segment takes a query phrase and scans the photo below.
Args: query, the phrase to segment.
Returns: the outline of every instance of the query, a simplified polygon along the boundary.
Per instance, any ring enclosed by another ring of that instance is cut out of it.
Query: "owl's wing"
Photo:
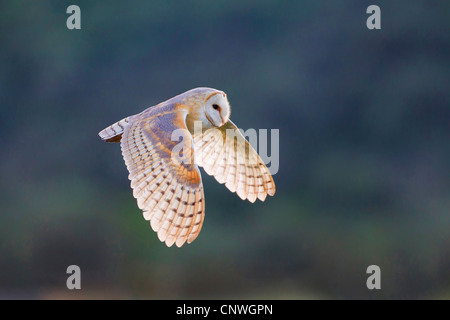
[[[200,133],[194,131],[194,143],[196,150],[196,158],[197,164],[203,168],[210,175],[214,176],[219,183],[224,183],[229,190],[237,193],[242,200],[248,199],[250,202],[254,202],[257,198],[264,202],[267,195],[273,196],[275,193],[275,185],[272,176],[260,157],[241,133],[234,123],[230,120],[220,128],[212,128],[204,130]]]
[[[144,218],[150,221],[151,227],[158,234],[158,238],[170,247],[175,243],[179,248],[186,242],[191,243],[198,235],[201,229],[204,217],[205,207],[204,196],[200,172],[194,161],[192,136],[186,128],[185,120],[187,111],[174,107],[172,111],[167,111],[150,116],[142,115],[125,127],[121,141],[122,154],[128,169],[134,196],[137,200],[139,208],[143,210]],[[172,134],[175,134],[176,141],[172,141]]]

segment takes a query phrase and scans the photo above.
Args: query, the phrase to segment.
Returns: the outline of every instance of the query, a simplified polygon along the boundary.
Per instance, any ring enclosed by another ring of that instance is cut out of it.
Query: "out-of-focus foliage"
[[[382,30],[369,31],[366,27],[368,1],[25,1],[13,0],[0,3],[0,275],[0,297],[57,298],[61,297],[188,298],[449,298],[450,286],[450,125],[449,82],[450,66],[450,3],[443,1],[378,1],[382,14]],[[245,203],[203,172],[206,197],[206,217],[202,233],[194,243],[179,250],[161,244],[135,204],[118,144],[102,144],[96,133],[111,123],[198,85],[213,87],[226,91],[233,107],[232,118],[242,128],[280,129],[280,171],[274,176],[278,194],[262,203]],[[82,291],[72,293],[66,289],[66,268],[73,263],[82,269]],[[371,292],[366,287],[366,268],[374,263],[382,269],[382,291]],[[69,31],[66,27],[66,7],[72,3],[81,6],[82,30]]]

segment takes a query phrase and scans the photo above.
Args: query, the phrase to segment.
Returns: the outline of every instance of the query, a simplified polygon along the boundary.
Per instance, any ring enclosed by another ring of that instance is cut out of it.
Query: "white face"
[[[213,126],[220,127],[225,124],[228,120],[230,115],[230,106],[225,94],[221,92],[213,95],[209,97],[205,104],[204,108],[206,117]]]

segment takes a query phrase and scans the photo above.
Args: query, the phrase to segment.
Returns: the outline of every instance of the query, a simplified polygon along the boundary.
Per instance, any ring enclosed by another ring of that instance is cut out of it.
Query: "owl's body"
[[[143,111],[139,114],[125,118],[101,131],[99,135],[105,142],[120,142],[123,156],[128,169],[134,196],[137,200],[139,208],[144,211],[144,218],[150,221],[153,230],[157,232],[159,239],[170,246],[175,243],[179,248],[186,242],[191,243],[199,234],[203,221],[205,209],[203,186],[198,166],[202,166],[208,174],[213,175],[220,183],[224,183],[232,192],[236,192],[242,199],[247,199],[253,202],[258,198],[263,201],[267,195],[275,194],[275,185],[267,168],[233,123],[229,120],[230,107],[225,94],[221,91],[209,88],[197,88],[184,93]]]

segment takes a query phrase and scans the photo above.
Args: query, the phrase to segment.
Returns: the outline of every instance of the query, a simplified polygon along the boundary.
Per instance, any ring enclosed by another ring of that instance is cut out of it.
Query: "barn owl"
[[[205,201],[201,176],[198,166],[203,167],[207,174],[214,176],[218,182],[224,184],[230,191],[235,192],[241,199],[253,202],[257,199],[264,201],[267,195],[273,196],[275,192],[275,184],[269,171],[259,156],[229,118],[231,110],[225,92],[210,88],[196,88],[149,108],[138,114],[124,118],[101,131],[99,135],[104,142],[120,142],[122,154],[129,173],[133,195],[137,200],[138,206],[141,210],[160,240],[170,247],[175,243],[178,247],[195,240],[201,230],[205,213]]]

